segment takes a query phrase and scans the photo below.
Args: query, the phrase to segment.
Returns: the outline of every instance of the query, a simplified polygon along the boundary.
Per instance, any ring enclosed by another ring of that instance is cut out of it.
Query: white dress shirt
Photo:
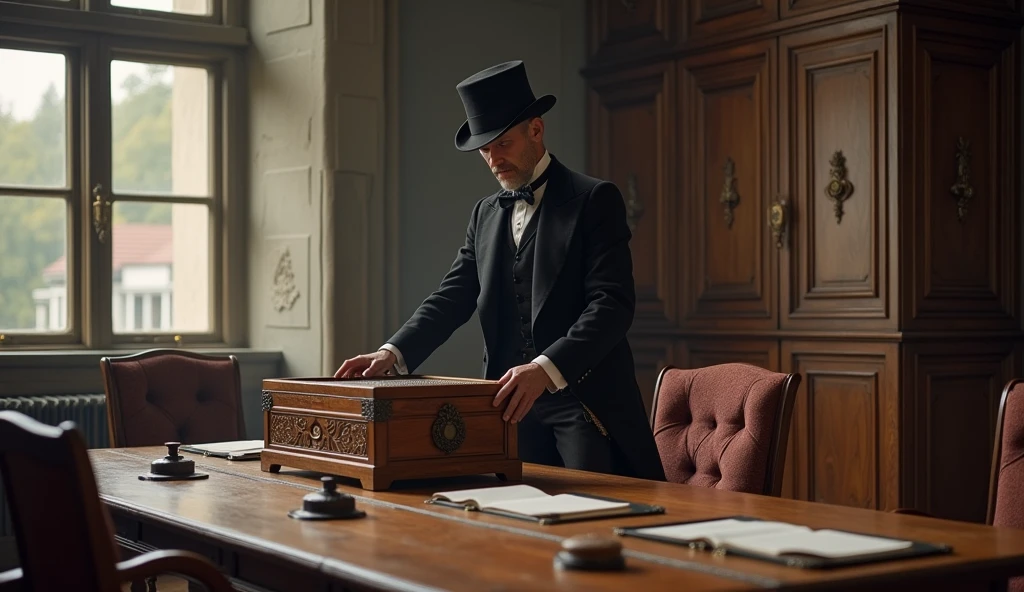
[[[513,206],[511,223],[514,242],[518,248],[526,227],[539,206],[544,195],[547,183],[546,182],[534,190],[534,202],[532,206],[523,200],[517,200]],[[539,365],[546,373],[551,381],[547,389],[552,392],[566,388],[567,382],[554,364],[547,356],[539,355],[532,361]],[[408,369],[401,353],[397,347],[389,343],[385,343],[379,349],[389,351],[396,356],[395,370],[402,375],[408,374]],[[536,180],[546,169],[549,165],[551,160],[550,154],[546,151],[535,167],[530,183]]]

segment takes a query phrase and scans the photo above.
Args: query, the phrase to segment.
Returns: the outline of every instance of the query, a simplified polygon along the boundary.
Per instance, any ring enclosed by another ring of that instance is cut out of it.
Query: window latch
[[[105,243],[110,230],[110,216],[111,202],[103,198],[102,184],[96,184],[92,191],[93,198],[92,207],[93,227],[98,239],[100,243]]]

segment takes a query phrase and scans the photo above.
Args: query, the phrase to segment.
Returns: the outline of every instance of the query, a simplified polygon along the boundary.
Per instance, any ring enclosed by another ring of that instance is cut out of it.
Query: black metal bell
[[[348,519],[365,517],[365,512],[355,508],[355,497],[337,491],[337,478],[332,476],[325,476],[320,479],[323,485],[323,490],[304,495],[302,509],[289,512],[289,517],[302,520],[319,520]]]

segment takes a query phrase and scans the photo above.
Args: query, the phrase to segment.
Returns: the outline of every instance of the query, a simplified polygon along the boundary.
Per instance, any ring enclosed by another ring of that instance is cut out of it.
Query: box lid
[[[342,396],[359,398],[394,399],[463,396],[496,395],[502,385],[496,381],[466,378],[423,375],[409,375],[366,378],[304,377],[263,379],[263,389],[267,391],[301,394]]]

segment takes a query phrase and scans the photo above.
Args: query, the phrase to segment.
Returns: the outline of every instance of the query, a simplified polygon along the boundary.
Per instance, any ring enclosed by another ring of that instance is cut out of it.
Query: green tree
[[[58,198],[0,197],[0,329],[28,329],[34,327],[35,317],[32,290],[44,286],[43,269],[65,253],[68,222],[65,202]],[[166,66],[149,66],[144,76],[131,76],[123,83],[124,99],[113,105],[112,122],[114,187],[116,191],[135,193],[169,192],[171,188],[171,87],[162,77]],[[58,90],[51,85],[43,95],[33,117],[27,120],[17,120],[11,109],[0,108],[0,185],[66,186],[67,147],[65,102]],[[142,223],[171,224],[171,209],[168,204],[123,202],[116,205],[114,223]]]

